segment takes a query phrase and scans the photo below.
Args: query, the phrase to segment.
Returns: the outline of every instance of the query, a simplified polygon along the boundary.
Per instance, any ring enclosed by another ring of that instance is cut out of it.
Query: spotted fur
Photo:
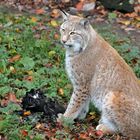
[[[92,102],[101,112],[101,118],[98,125],[96,129],[102,130],[105,132],[119,132],[123,134],[132,138],[136,138],[140,139],[140,85],[138,84],[138,80],[132,70],[117,52],[114,48],[113,48],[100,36],[95,31],[91,26],[87,20],[77,16],[67,15],[67,18],[65,15],[65,20],[60,28],[61,37],[61,41],[66,49],[66,59],[65,57],[66,70],[69,77],[73,86],[73,93],[67,108],[64,114],[65,117],[74,118],[81,118],[81,119],[85,118],[87,113],[89,109],[89,103]]]

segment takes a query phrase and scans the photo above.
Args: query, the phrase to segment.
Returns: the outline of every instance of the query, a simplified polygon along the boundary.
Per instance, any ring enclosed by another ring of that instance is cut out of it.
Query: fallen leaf
[[[10,66],[9,69],[12,73],[16,73],[16,69],[12,66]]]
[[[55,55],[57,53],[54,51],[49,51],[48,53],[49,57],[51,57]]]
[[[31,112],[30,111],[26,111],[22,114],[25,116],[27,116],[31,115]]]
[[[36,23],[38,19],[35,17],[31,17],[31,22]]]
[[[118,20],[118,23],[122,24],[127,26],[131,24],[131,21],[127,20]]]
[[[37,9],[35,12],[35,13],[41,15],[39,14],[44,14],[45,12],[45,10],[43,9]]]
[[[31,82],[33,80],[33,76],[30,75],[26,77],[23,79]]]
[[[32,75],[33,73],[33,71],[31,70],[26,72],[29,74],[27,75]]]
[[[16,103],[18,101],[15,94],[13,93],[8,93],[6,97],[7,100],[11,101]]]
[[[1,106],[7,106],[9,102],[13,102],[16,103],[20,101],[16,98],[16,97],[14,93],[9,93],[5,95],[7,96],[3,97],[5,98],[1,100]]]
[[[61,14],[60,15],[60,10],[56,9],[54,9],[51,13],[51,17],[56,18],[58,18]]]
[[[8,61],[11,63],[18,61],[18,60],[22,57],[18,54],[14,56],[9,59]]]
[[[57,27],[58,25],[56,21],[55,20],[51,20],[50,24],[54,27]]]
[[[28,131],[26,130],[22,130],[20,131],[21,133],[24,137],[28,136]]]
[[[8,106],[6,105],[10,102],[8,100],[4,99],[2,99],[0,103],[2,107]]]
[[[39,124],[36,124],[35,128],[37,129],[41,129],[42,128],[42,124],[41,123],[37,123]]]
[[[133,18],[137,16],[138,15],[134,12],[130,13],[128,13],[123,16],[126,17]]]
[[[59,34],[55,33],[53,37],[54,37],[55,40],[58,40],[59,38]]]
[[[138,16],[134,18],[138,21],[140,21],[140,16]]]
[[[58,90],[58,94],[62,96],[64,95],[64,92],[62,88],[59,88]]]
[[[50,138],[54,136],[56,134],[50,131],[52,130],[46,132],[46,137]]]
[[[87,140],[88,136],[87,133],[80,133],[79,136],[79,138],[83,140]]]
[[[102,137],[104,135],[102,131],[101,130],[97,130],[95,133],[96,136],[98,136]]]

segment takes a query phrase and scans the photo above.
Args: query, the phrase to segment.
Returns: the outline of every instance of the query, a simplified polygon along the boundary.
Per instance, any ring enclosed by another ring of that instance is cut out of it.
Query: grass
[[[70,95],[72,87],[69,81],[65,72],[64,65],[64,57],[65,51],[59,42],[59,34],[58,30],[59,26],[59,22],[55,21],[47,16],[26,15],[22,14],[6,14],[0,13],[0,77],[0,101],[9,93],[14,93],[18,99],[22,98],[25,94],[25,93],[33,88],[40,88],[44,91],[47,96],[51,97],[55,97],[65,104],[69,101]],[[33,127],[33,120],[27,121],[23,121],[18,115],[11,113],[21,107],[16,104],[12,103],[8,103],[8,106],[0,108],[0,134],[6,136],[9,140],[32,139],[37,140],[44,139],[44,135],[38,131]],[[121,38],[116,34],[111,34],[108,27],[102,28],[98,28],[98,25],[95,29],[108,41],[109,41],[112,46],[116,48],[121,55],[126,61],[133,69],[138,77],[140,78],[140,57],[138,49],[130,45],[131,41],[127,38]],[[69,138],[68,133],[66,132],[62,132],[65,137]],[[57,137],[60,137],[61,132],[57,131]]]

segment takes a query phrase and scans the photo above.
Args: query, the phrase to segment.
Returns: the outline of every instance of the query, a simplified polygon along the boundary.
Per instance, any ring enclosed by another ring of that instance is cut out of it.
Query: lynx
[[[63,14],[64,21],[60,28],[61,38],[61,42],[66,50],[65,65],[67,73],[71,82],[73,86],[73,93],[71,97],[70,101],[64,114],[62,116],[74,119],[77,118],[84,119],[89,109],[89,102],[93,103],[101,113],[101,118],[97,127],[96,128],[97,130],[101,130],[105,133],[109,132],[112,133],[121,133],[131,138],[135,138],[140,139],[140,86],[136,77],[132,70],[114,48],[113,48],[93,29],[88,20],[81,17],[76,16],[67,14],[65,15]],[[59,118],[61,121],[61,114]]]

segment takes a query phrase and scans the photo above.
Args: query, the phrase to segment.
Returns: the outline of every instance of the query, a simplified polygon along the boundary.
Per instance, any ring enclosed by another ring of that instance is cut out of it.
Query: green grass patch
[[[19,99],[25,95],[25,93],[33,88],[40,88],[44,91],[46,95],[52,97],[56,97],[60,100],[65,103],[69,100],[70,96],[70,92],[72,88],[66,74],[64,67],[64,57],[65,51],[62,47],[59,42],[59,38],[55,36],[59,34],[58,29],[60,27],[54,27],[50,24],[48,16],[35,16],[16,14],[6,14],[0,13],[0,102],[7,93],[11,92],[15,94]],[[33,127],[31,124],[31,120],[26,122],[21,122],[19,116],[13,115],[13,111],[20,108],[19,106],[11,103],[9,103],[7,107],[0,108],[0,133],[5,135],[9,140],[15,140],[24,139],[28,140],[32,138],[32,139],[37,140],[44,139],[44,136],[39,132],[33,129]],[[129,39],[125,38],[121,38],[117,35],[109,32],[109,28],[100,28],[96,27],[97,29],[107,41],[109,41],[113,47],[117,49],[120,54],[133,69],[138,77],[140,78],[140,53],[138,49],[134,47],[131,47]],[[29,133],[27,134],[23,131],[25,130]]]

